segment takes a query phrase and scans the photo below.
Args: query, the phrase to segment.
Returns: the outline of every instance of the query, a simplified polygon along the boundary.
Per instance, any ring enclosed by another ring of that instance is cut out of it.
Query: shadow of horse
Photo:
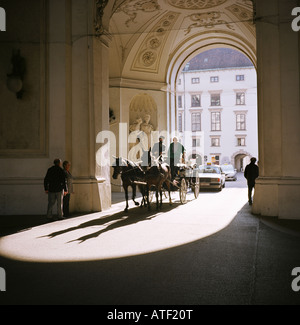
[[[77,242],[82,243],[91,239],[96,238],[105,233],[119,228],[136,224],[142,222],[149,221],[161,214],[164,212],[158,212],[154,214],[147,210],[143,210],[143,212],[141,215],[141,210],[138,208],[134,208],[130,210],[130,213],[123,211],[113,214],[109,216],[95,219],[82,223],[77,226],[72,227],[58,231],[42,237],[40,238],[47,238],[52,239],[70,232],[79,230],[92,228],[97,227],[101,227],[101,229],[93,233],[88,234],[79,238],[69,241],[68,243],[79,241]],[[166,207],[165,212],[167,212],[175,208],[181,204],[176,203],[171,206],[165,203]]]

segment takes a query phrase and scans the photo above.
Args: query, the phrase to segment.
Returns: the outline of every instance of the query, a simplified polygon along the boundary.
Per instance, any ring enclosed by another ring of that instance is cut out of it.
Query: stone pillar
[[[74,186],[75,195],[72,201],[72,210],[78,212],[97,212],[109,208],[111,204],[111,197],[110,174],[109,167],[102,167],[96,163],[96,155],[102,144],[96,144],[97,134],[104,130],[109,130],[109,75],[108,52],[109,38],[95,34],[94,27],[94,1],[72,0],[72,114],[71,131],[72,141],[68,143],[72,149],[67,151],[71,153],[72,168],[73,176],[75,177]]]
[[[293,19],[291,15],[292,9],[297,6],[297,0],[256,0],[257,32],[258,97],[259,135],[259,158],[260,176],[257,181],[253,209],[253,213],[285,219],[300,219],[299,201],[300,197],[300,171],[298,162],[300,158],[300,130],[299,125],[300,121],[299,88],[299,49],[299,34],[292,30],[291,25]]]

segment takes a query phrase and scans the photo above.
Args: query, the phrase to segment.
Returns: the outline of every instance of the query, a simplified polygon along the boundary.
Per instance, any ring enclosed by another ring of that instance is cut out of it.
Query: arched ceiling
[[[235,47],[249,56],[251,60],[255,60],[256,31],[253,22],[253,3],[249,0],[116,0],[114,4],[110,1],[111,16],[109,28],[109,32],[112,36],[112,43],[110,47],[110,77],[165,82],[170,65],[177,58],[182,59],[199,50],[201,46],[222,45]]]

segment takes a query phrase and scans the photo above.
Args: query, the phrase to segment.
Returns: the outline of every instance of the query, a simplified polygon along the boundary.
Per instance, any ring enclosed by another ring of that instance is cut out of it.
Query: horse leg
[[[147,190],[145,185],[142,185],[142,189],[143,195],[142,193],[143,197],[144,207],[148,206],[147,205]]]
[[[162,206],[162,195],[163,197],[162,191],[162,187],[160,190],[160,209]]]
[[[139,185],[138,187],[140,192],[142,195],[142,200],[140,206],[142,208],[144,204],[144,192],[142,186]]]
[[[129,207],[128,200],[128,186],[123,186],[123,187],[125,191],[126,206],[125,210],[123,211],[127,212]]]
[[[156,207],[158,211],[159,209],[159,190],[157,186],[156,191]]]
[[[145,193],[145,187],[141,185],[140,184],[139,189],[142,195],[142,199],[140,207],[143,208],[141,207],[146,206]]]
[[[140,204],[139,203],[135,201],[136,193],[136,185],[132,185],[133,192],[132,197],[132,199],[135,204],[135,206],[139,206]]]
[[[169,196],[169,205],[170,205],[174,204],[172,203],[171,192],[170,187],[171,187],[169,182],[168,181],[166,182]]]
[[[147,200],[148,210],[150,211],[151,210],[149,196],[149,186],[147,183],[146,188],[146,192]]]
[[[162,181],[159,186],[160,192],[160,206],[161,208],[163,203],[162,202],[163,192],[162,194],[163,190],[163,187],[164,181]]]

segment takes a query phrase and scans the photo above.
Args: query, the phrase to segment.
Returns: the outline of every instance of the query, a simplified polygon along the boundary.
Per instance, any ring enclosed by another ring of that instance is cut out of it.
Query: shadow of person
[[[95,238],[106,232],[111,231],[118,228],[127,226],[135,224],[141,222],[150,220],[165,212],[167,212],[177,207],[180,203],[175,203],[171,206],[165,204],[164,211],[158,211],[154,212],[147,209],[142,210],[138,207],[132,209],[127,212],[122,211],[108,216],[95,219],[89,221],[78,225],[79,226],[72,227],[58,231],[42,237],[40,238],[47,238],[52,239],[58,236],[60,236],[73,231],[91,228],[98,227],[102,227],[99,231],[86,235],[74,240],[67,243],[79,241],[80,244],[90,239]]]

